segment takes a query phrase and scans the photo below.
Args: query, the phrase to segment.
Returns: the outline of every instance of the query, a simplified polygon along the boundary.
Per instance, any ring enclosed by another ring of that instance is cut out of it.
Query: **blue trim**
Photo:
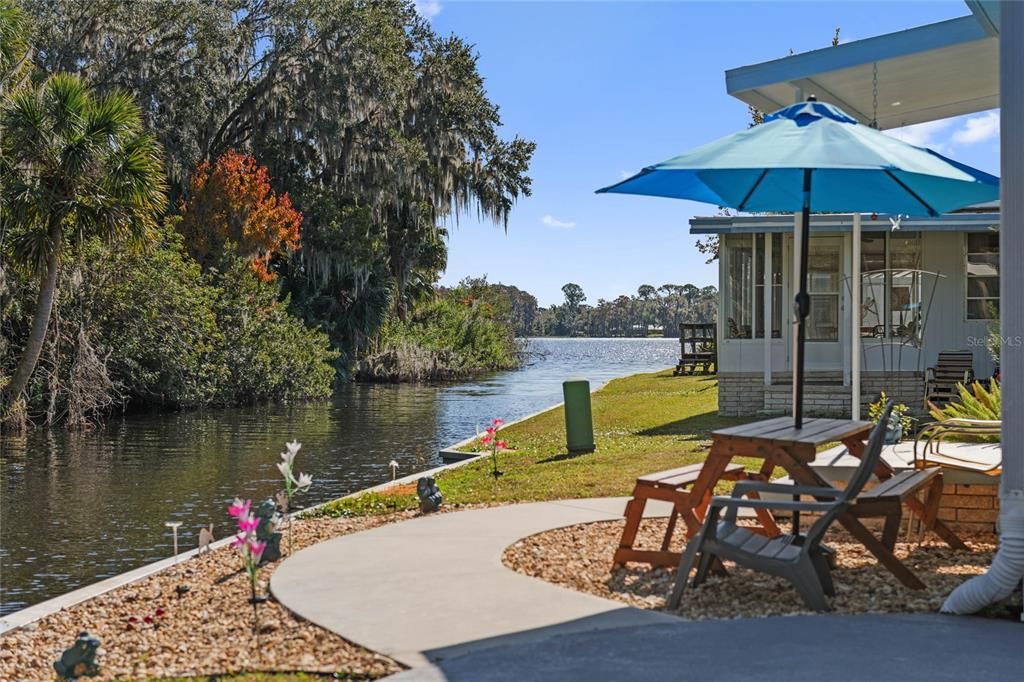
[[[900,57],[990,37],[973,15],[923,26],[794,55],[771,61],[736,68],[726,71],[726,85],[728,94],[733,95],[740,92],[756,90],[761,87],[813,77],[822,73]]]

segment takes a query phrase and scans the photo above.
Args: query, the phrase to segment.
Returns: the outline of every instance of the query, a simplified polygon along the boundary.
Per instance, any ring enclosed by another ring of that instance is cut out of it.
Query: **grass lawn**
[[[668,371],[615,379],[593,395],[592,404],[597,451],[571,457],[565,450],[564,412],[560,407],[501,430],[501,436],[514,451],[499,453],[498,467],[505,474],[496,481],[492,475],[490,458],[442,473],[437,479],[447,504],[501,503],[587,497],[629,495],[636,477],[651,472],[703,461],[709,447],[711,430],[750,420],[717,415],[718,392],[716,378],[695,376],[675,377]],[[393,492],[373,493],[332,503],[318,510],[321,515],[355,515],[411,508],[417,505],[414,489],[402,486]]]

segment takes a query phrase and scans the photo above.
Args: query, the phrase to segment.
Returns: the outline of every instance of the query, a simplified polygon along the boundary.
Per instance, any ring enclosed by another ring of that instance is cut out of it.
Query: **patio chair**
[[[970,447],[959,447],[955,452],[940,452],[940,446],[945,439],[951,436],[964,438],[974,441],[998,440],[1001,434],[1001,420],[989,420],[958,418],[951,418],[930,423],[921,428],[914,441],[913,459],[914,467],[920,469],[933,466],[998,476],[1001,472],[1001,451],[993,446],[984,447],[980,443]]]
[[[925,388],[925,404],[932,403],[940,407],[957,397],[957,384],[961,383],[967,385],[974,379],[973,362],[973,355],[971,351],[965,350],[945,351],[940,352],[935,366],[926,369]]]
[[[739,481],[730,497],[713,497],[700,533],[690,540],[681,559],[673,592],[669,600],[669,608],[677,608],[689,580],[689,574],[699,554],[699,563],[691,586],[696,587],[704,582],[714,559],[729,560],[751,569],[785,578],[793,584],[804,601],[811,609],[822,611],[830,609],[826,597],[835,595],[828,556],[822,547],[822,540],[826,532],[839,515],[847,511],[870,478],[881,457],[886,428],[893,404],[890,399],[881,418],[872,430],[860,464],[844,489],[825,487],[774,484],[757,481]],[[737,525],[737,513],[740,508],[820,513],[805,535],[800,535],[796,526],[790,534],[769,538]],[[801,501],[746,499],[744,495],[766,492],[814,497],[816,501]]]

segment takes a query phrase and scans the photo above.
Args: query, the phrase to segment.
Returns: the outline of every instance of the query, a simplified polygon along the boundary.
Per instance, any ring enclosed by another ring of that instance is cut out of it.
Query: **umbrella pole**
[[[797,317],[797,334],[796,365],[793,377],[795,389],[794,422],[795,429],[802,428],[805,360],[805,345],[806,337],[805,320],[809,313],[809,297],[807,289],[810,229],[809,225],[810,215],[811,169],[803,169],[803,198],[798,283],[799,289],[795,299],[795,309]]]

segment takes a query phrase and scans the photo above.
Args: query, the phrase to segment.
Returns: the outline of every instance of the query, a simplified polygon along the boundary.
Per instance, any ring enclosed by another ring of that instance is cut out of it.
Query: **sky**
[[[669,199],[594,194],[594,190],[615,183],[646,166],[746,127],[749,121],[746,104],[725,94],[725,70],[828,46],[837,26],[844,42],[970,14],[963,1],[933,2],[497,2],[450,0],[418,0],[417,7],[440,34],[457,34],[475,46],[488,94],[500,108],[504,137],[519,135],[538,143],[529,174],[533,180],[532,196],[519,199],[505,228],[464,215],[450,229],[448,266],[440,283],[451,286],[466,276],[487,275],[490,281],[515,285],[535,295],[542,307],[564,301],[560,287],[569,281],[581,285],[589,303],[635,293],[640,284],[717,284],[717,265],[707,263],[688,231],[688,220],[695,215],[715,215],[715,206]],[[998,175],[998,112],[984,112],[890,132],[914,144],[929,146],[967,164]]]

